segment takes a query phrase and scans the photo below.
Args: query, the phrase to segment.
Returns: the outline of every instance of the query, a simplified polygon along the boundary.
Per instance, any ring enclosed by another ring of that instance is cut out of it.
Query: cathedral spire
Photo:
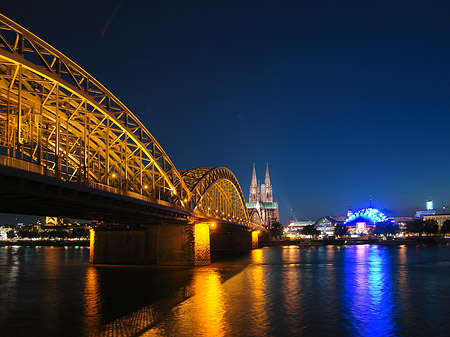
[[[270,186],[270,179],[269,172],[268,163],[266,163],[266,169],[265,180],[265,184],[266,186]]]
[[[253,163],[253,169],[252,178],[251,185],[252,187],[256,187],[258,185],[257,182],[256,171],[255,167],[255,163]]]
[[[257,181],[256,174],[255,164],[253,164],[253,168],[252,179],[249,192],[249,203],[257,203],[259,200],[260,194],[259,185]]]

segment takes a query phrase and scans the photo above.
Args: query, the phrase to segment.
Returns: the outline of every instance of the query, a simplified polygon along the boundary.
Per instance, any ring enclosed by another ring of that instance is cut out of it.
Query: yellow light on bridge
[[[211,223],[211,227],[215,227],[215,223]]]
[[[144,185],[144,189],[147,189],[148,187],[148,185]]]
[[[115,172],[114,174],[113,172],[111,176],[113,177],[111,178],[113,178],[117,177],[116,176]]]

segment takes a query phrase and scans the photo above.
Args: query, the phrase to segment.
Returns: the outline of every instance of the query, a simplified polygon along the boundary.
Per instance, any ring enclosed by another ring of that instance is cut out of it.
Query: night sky
[[[274,198],[278,200],[282,224],[289,221],[291,208],[298,219],[315,219],[328,215],[345,215],[350,203],[354,210],[368,206],[370,194],[374,205],[392,215],[411,216],[415,207],[424,208],[426,199],[431,196],[437,208],[450,204],[450,1],[320,1],[245,1],[132,0],[30,1],[17,0],[2,3],[1,12],[46,41],[80,65],[118,97],[147,127],[164,149],[178,169],[202,167],[226,166],[236,175],[247,199],[254,162],[259,180],[264,181],[265,163],[269,163]]]

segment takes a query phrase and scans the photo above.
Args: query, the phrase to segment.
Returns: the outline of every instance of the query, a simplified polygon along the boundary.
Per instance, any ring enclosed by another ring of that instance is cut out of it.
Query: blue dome
[[[363,218],[368,220],[373,224],[379,223],[380,222],[384,222],[388,221],[388,217],[377,209],[369,207],[370,208],[366,208],[362,209],[355,213],[351,215],[346,219],[344,220],[343,224],[346,225],[354,221],[359,218]]]

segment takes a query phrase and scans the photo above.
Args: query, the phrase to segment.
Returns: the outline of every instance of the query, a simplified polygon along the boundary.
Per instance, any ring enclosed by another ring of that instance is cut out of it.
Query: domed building
[[[390,219],[384,214],[377,209],[370,207],[364,208],[348,216],[341,225],[348,227],[349,234],[357,234],[355,235],[367,234],[369,229],[373,228],[379,223],[384,223],[393,222],[394,220]]]

